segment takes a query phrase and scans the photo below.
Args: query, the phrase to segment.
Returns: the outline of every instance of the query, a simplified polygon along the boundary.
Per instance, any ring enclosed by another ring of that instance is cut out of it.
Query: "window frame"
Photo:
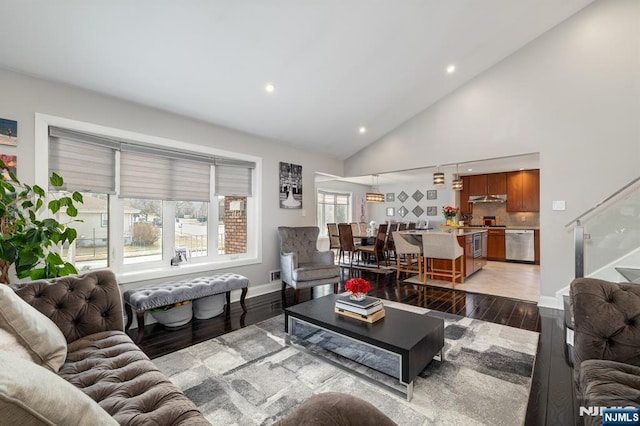
[[[321,210],[320,205],[321,204],[318,200],[318,194],[321,193],[330,194],[336,196],[342,196],[346,195],[348,199],[346,204],[339,204],[335,203],[331,204],[325,203],[321,203],[324,205],[333,205],[334,207],[340,205],[340,206],[344,205],[347,206],[347,218],[352,218],[353,200],[354,193],[350,191],[318,188],[316,190],[315,199],[316,215],[318,223],[317,224],[320,229],[320,236],[328,236],[328,231],[326,223],[323,224],[318,221],[320,214]],[[322,210],[323,219],[326,220],[326,218],[324,215],[324,210]]]
[[[262,185],[261,181],[262,159],[259,157],[166,138],[143,134],[44,114],[35,113],[35,156],[34,181],[48,192],[49,164],[49,142],[48,129],[50,125],[77,131],[103,135],[112,138],[132,140],[160,148],[178,149],[210,156],[218,156],[240,160],[255,162],[255,168],[252,173],[253,195],[247,198],[245,208],[247,215],[247,252],[240,254],[217,254],[217,220],[214,227],[209,222],[207,231],[208,249],[207,256],[194,257],[189,264],[183,264],[177,267],[170,265],[170,260],[173,255],[175,232],[175,201],[163,201],[163,229],[162,260],[129,264],[124,264],[124,226],[123,201],[117,196],[109,197],[108,209],[109,213],[108,238],[109,254],[107,267],[116,273],[121,283],[208,271],[238,266],[258,264],[262,262],[262,225],[261,204]],[[209,207],[209,218],[218,216],[217,196],[213,196],[215,185],[215,175],[212,171]],[[116,167],[116,188],[119,188],[119,171]]]

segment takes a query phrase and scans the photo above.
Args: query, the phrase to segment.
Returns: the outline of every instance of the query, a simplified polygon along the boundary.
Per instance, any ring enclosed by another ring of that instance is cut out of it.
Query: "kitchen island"
[[[451,228],[450,232],[457,236],[458,241],[464,252],[464,257],[462,278],[458,278],[455,282],[463,283],[465,279],[481,269],[486,265],[487,259],[487,229],[481,228]],[[401,231],[400,234],[409,242],[422,247],[422,236],[434,233],[442,233],[442,231]],[[438,269],[451,271],[451,262],[448,260],[433,259],[433,265],[434,269]],[[434,275],[434,279],[449,281],[451,280],[444,276]]]

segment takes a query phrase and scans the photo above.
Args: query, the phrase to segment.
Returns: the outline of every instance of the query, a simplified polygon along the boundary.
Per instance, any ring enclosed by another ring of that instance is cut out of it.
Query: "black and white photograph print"
[[[280,208],[289,209],[302,209],[302,166],[290,163],[280,162],[279,185],[279,200]]]
[[[0,118],[0,144],[3,145],[17,146],[18,136],[17,125],[17,121],[8,119]]]
[[[427,200],[433,200],[437,199],[437,190],[427,190],[426,193]]]

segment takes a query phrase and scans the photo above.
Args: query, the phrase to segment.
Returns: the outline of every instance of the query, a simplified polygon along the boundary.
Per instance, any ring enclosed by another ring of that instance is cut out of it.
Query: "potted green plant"
[[[74,192],[70,195],[47,201],[46,191],[38,185],[31,186],[20,182],[12,171],[0,159],[0,170],[2,174],[0,181],[0,282],[9,283],[8,271],[11,265],[15,266],[16,276],[20,279],[29,278],[33,280],[63,276],[78,273],[73,265],[64,261],[57,251],[59,245],[73,242],[77,235],[76,230],[52,217],[45,217],[47,210],[54,215],[62,210],[71,218],[77,217],[78,211],[75,203],[83,203],[82,193]],[[53,172],[49,180],[51,187],[61,189],[64,183],[63,178]]]

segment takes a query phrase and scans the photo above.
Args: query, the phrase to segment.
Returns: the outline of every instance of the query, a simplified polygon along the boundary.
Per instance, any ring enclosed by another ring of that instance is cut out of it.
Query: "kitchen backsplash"
[[[496,216],[499,220],[499,225],[512,226],[524,226],[539,227],[539,212],[506,212],[506,205],[501,203],[478,203],[473,206],[471,225],[482,225],[482,216]]]

